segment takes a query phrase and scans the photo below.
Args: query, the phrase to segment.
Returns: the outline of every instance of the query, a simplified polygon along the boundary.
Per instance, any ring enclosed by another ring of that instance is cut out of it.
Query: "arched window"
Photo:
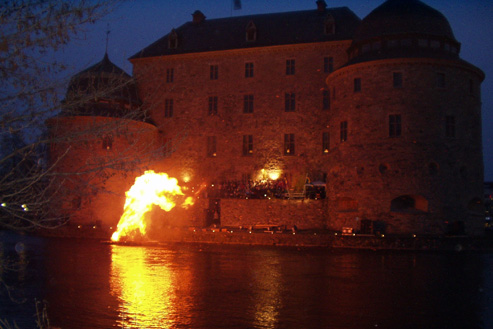
[[[328,14],[324,22],[324,34],[327,35],[331,35],[335,34],[335,21],[332,15],[330,14]]]
[[[173,28],[169,35],[168,40],[168,48],[171,49],[176,49],[178,46],[178,37],[176,32]]]
[[[246,31],[246,41],[252,42],[257,40],[257,29],[253,21],[251,21],[247,24]]]
[[[428,200],[422,196],[418,195],[403,195],[396,198],[391,201],[391,212],[408,212],[410,213],[415,212],[428,212]]]

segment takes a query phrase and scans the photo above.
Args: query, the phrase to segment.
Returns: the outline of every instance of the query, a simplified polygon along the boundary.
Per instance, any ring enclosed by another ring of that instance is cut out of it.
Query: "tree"
[[[55,78],[65,70],[64,66],[56,61],[56,51],[68,44],[72,38],[80,34],[85,25],[93,23],[112,10],[117,4],[117,0],[73,1],[41,0],[15,0],[3,2],[0,8],[0,84],[0,222],[0,228],[17,229],[24,229],[36,227],[49,227],[59,223],[59,219],[48,215],[47,210],[55,195],[56,188],[53,184],[55,175],[53,163],[48,164],[46,157],[46,150],[53,141],[46,131],[44,124],[47,118],[60,113],[62,105],[59,98],[60,87]],[[65,103],[64,108],[72,107]]]

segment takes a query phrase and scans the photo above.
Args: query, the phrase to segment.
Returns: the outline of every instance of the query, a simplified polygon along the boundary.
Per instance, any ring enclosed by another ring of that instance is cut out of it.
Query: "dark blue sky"
[[[85,27],[85,31],[77,36],[58,56],[69,67],[67,72],[69,76],[100,61],[103,57],[105,51],[107,26],[110,26],[108,53],[111,61],[131,74],[132,68],[128,58],[143,48],[191,19],[191,14],[196,10],[202,11],[208,19],[264,13],[316,9],[315,0],[241,0],[242,10],[232,10],[232,0],[151,0],[139,1],[135,0],[126,2],[119,6],[109,15],[95,24]],[[421,0],[427,4],[443,13],[449,20],[456,38],[462,44],[460,57],[481,69],[486,73],[486,78],[482,85],[483,115],[483,141],[485,172],[485,180],[493,182],[493,68],[491,64],[493,45],[493,0]],[[328,7],[338,7],[347,6],[362,19],[385,0],[326,0]]]

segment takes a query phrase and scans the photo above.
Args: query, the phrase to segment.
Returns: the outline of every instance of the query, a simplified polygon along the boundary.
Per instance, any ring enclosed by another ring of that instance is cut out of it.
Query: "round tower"
[[[132,184],[136,176],[141,175],[150,165],[159,152],[157,144],[158,138],[157,127],[148,120],[141,109],[135,86],[134,79],[110,61],[106,54],[102,61],[75,75],[70,81],[60,114],[47,122],[52,142],[50,149],[50,162],[54,171],[56,194],[52,199],[52,208],[58,215],[71,219],[70,223],[82,229],[102,226],[107,228],[116,225],[123,211],[125,193]]]
[[[328,75],[327,84],[331,94],[332,113],[330,119],[331,141],[327,195],[329,202],[329,228],[337,230],[347,226],[365,233],[416,234],[460,234],[477,235],[483,233],[484,215],[482,207],[483,167],[481,133],[481,108],[480,85],[484,78],[484,72],[459,58],[460,45],[454,36],[448,21],[441,13],[418,0],[388,0],[363,19],[348,50],[349,58],[348,64]]]

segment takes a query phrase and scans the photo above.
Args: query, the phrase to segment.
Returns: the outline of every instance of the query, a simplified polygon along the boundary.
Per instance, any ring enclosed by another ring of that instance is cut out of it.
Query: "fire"
[[[184,195],[178,183],[177,179],[170,177],[165,173],[157,173],[150,170],[145,172],[142,176],[137,177],[134,184],[126,193],[126,201],[124,207],[124,212],[120,219],[116,230],[111,237],[111,241],[118,241],[124,237],[130,240],[140,237],[144,238],[146,235],[146,214],[151,211],[153,204],[168,212],[176,206],[175,199],[179,196]],[[187,197],[181,206],[185,208],[193,204],[193,198]]]

